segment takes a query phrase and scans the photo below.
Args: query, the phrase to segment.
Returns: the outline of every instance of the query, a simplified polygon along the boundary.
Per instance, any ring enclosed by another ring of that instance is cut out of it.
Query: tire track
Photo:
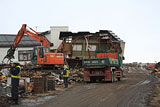
[[[74,88],[70,89],[57,97],[43,104],[38,107],[44,107],[42,106],[49,107],[51,106],[56,107],[101,107],[146,107],[146,97],[148,97],[148,93],[152,90],[152,88],[156,81],[154,78],[149,75],[147,75],[143,73],[131,73],[125,78],[121,80],[123,81],[112,83],[99,83],[87,84],[83,84]]]

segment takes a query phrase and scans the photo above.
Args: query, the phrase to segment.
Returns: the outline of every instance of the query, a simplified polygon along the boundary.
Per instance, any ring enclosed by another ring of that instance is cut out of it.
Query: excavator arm
[[[24,33],[28,35],[34,39],[39,42],[42,43],[42,46],[47,46],[47,47],[53,46],[53,43],[50,43],[46,37],[40,34],[31,28],[29,27],[29,28],[32,32],[29,31],[29,30],[24,30]],[[34,33],[33,33],[34,32]]]
[[[53,46],[53,44],[49,42],[47,38],[44,36],[40,34],[31,28],[30,27],[28,28],[32,31],[30,31],[26,29],[27,25],[25,24],[23,24],[21,28],[15,38],[13,44],[9,47],[11,48],[7,51],[7,55],[4,57],[3,61],[7,58],[8,59],[7,64],[10,59],[14,58],[15,49],[16,49],[22,38],[24,34],[26,34],[34,39],[39,42],[42,43],[42,46],[47,46],[48,47]]]

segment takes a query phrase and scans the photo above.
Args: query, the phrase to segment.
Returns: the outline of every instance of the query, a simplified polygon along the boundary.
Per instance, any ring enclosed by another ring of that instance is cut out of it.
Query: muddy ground
[[[129,72],[131,73],[127,73],[125,78],[124,78],[120,81],[113,83],[83,83],[76,85],[72,88],[67,89],[66,91],[62,91],[56,92],[56,94],[50,96],[42,97],[34,99],[30,99],[22,100],[20,105],[16,107],[22,107],[20,106],[27,107],[31,106],[34,107],[148,107],[152,106],[150,100],[153,92],[152,91],[154,86],[159,82],[158,78],[154,78],[149,74],[145,72]]]
[[[150,97],[149,103],[151,107],[160,107],[160,83],[159,83],[157,84],[156,84],[154,88],[153,93]]]

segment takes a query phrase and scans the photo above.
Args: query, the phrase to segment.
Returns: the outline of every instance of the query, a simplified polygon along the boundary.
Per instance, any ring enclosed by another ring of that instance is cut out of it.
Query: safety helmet
[[[66,65],[64,65],[64,69],[68,69],[68,66]]]

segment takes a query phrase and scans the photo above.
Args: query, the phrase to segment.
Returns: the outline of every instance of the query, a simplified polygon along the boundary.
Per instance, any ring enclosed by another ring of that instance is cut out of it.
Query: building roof
[[[111,37],[118,41],[124,41],[122,40],[116,35],[115,36],[115,32],[114,34],[111,30],[99,30],[99,32],[91,33],[87,31],[74,33],[70,32],[60,32],[60,34],[59,39],[63,40],[63,38],[71,37],[74,38],[82,36],[81,37],[88,35],[90,35],[95,36],[93,35],[98,36],[96,35],[100,36],[104,36],[108,35],[113,36]]]
[[[41,44],[29,36],[28,35],[24,35],[19,44],[18,43],[18,47],[29,47],[40,46]],[[10,45],[12,45],[14,41],[14,38],[17,36],[14,34],[0,34],[0,47],[10,47]]]

